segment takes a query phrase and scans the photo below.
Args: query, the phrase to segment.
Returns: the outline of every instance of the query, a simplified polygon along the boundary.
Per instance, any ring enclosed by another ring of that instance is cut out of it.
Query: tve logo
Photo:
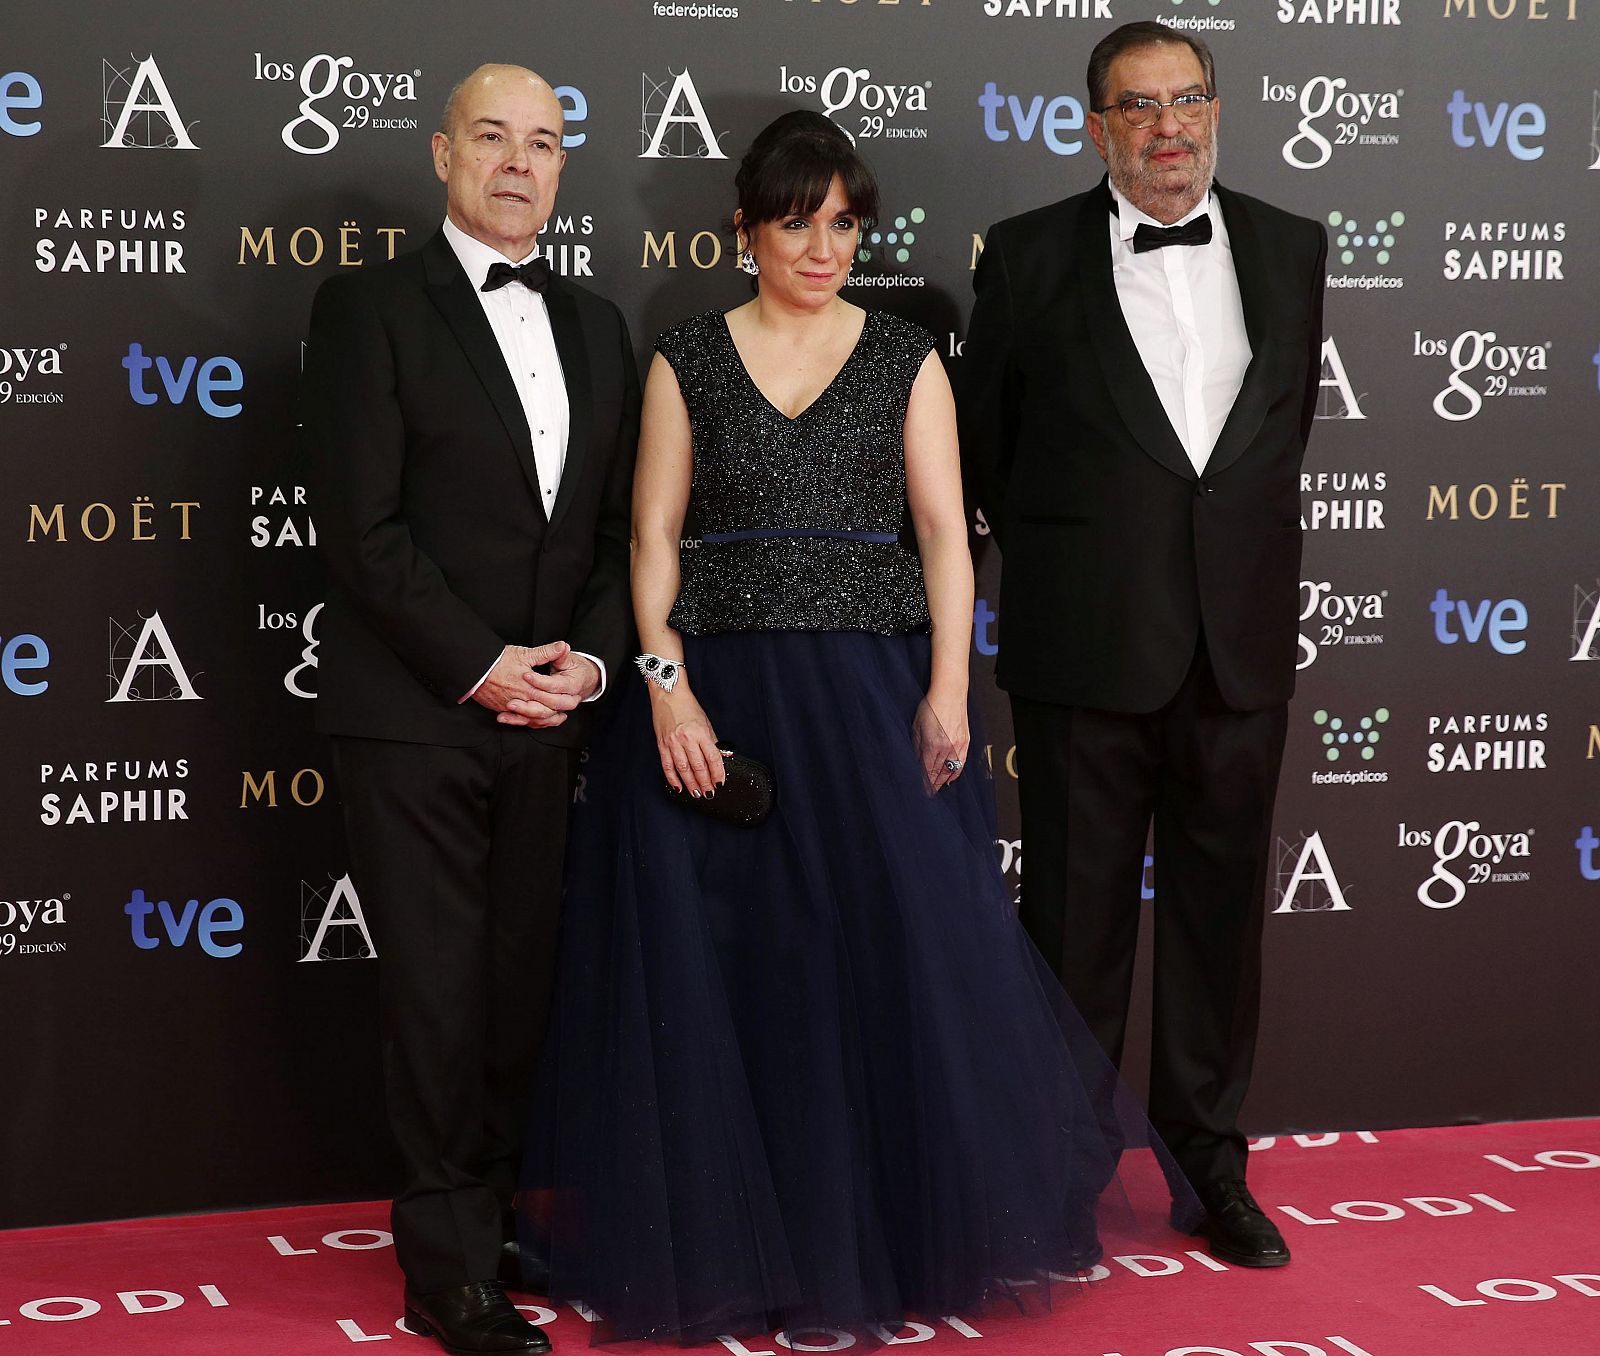
[[[560,85],[553,88],[553,93],[561,105],[564,116],[562,146],[566,150],[583,145],[587,139],[587,133],[574,128],[587,120],[589,111],[588,100],[583,91],[572,85]]]
[[[141,950],[154,950],[162,945],[163,939],[174,948],[183,948],[193,935],[206,954],[214,958],[230,958],[242,952],[243,943],[218,941],[219,936],[241,932],[244,925],[243,909],[237,901],[227,897],[214,898],[202,907],[197,899],[188,899],[179,912],[166,900],[148,901],[142,888],[136,888],[123,910],[130,918],[132,942]],[[157,915],[160,935],[151,935],[151,914]]]
[[[37,135],[43,126],[39,120],[16,116],[13,110],[35,110],[42,107],[42,89],[35,76],[19,71],[12,71],[0,77],[0,129],[11,136],[26,137]]]
[[[159,403],[161,393],[146,389],[145,373],[154,365],[169,402],[177,406],[185,402],[192,385],[199,405],[207,415],[222,419],[235,417],[243,410],[242,402],[221,403],[216,394],[243,390],[243,372],[237,361],[225,356],[209,357],[202,362],[193,355],[183,358],[175,373],[168,357],[158,355],[153,358],[145,356],[141,342],[131,342],[121,365],[128,371],[129,396],[138,404],[147,406]]]
[[[1519,103],[1513,106],[1504,101],[1490,106],[1482,102],[1469,102],[1464,91],[1457,88],[1446,107],[1450,117],[1452,140],[1456,146],[1465,149],[1481,144],[1491,149],[1499,144],[1503,135],[1506,148],[1518,160],[1531,161],[1540,158],[1544,152],[1542,145],[1532,144],[1532,139],[1541,137],[1546,129],[1545,113],[1539,105],[1529,102]]]
[[[1061,94],[1047,100],[1044,95],[1021,96],[999,93],[996,82],[988,81],[978,99],[983,115],[985,136],[991,141],[1005,142],[1015,135],[1020,142],[1030,142],[1038,132],[1047,149],[1058,155],[1066,156],[1078,153],[1083,145],[1082,136],[1064,137],[1065,132],[1081,132],[1085,124],[1083,107],[1075,98]]]
[[[1579,868],[1582,878],[1587,881],[1600,880],[1600,866],[1596,860],[1596,850],[1600,848],[1600,838],[1596,835],[1593,827],[1585,824],[1574,844],[1579,855]]]
[[[0,681],[8,692],[20,697],[31,697],[43,694],[49,686],[48,678],[29,678],[25,674],[46,669],[51,661],[47,643],[39,635],[21,632],[6,639],[0,651]]]
[[[1467,644],[1477,644],[1486,637],[1494,650],[1501,654],[1516,654],[1525,649],[1527,642],[1517,634],[1527,629],[1529,615],[1525,604],[1518,600],[1481,600],[1475,603],[1451,598],[1445,588],[1439,588],[1429,607],[1434,617],[1434,633],[1439,643],[1450,646],[1464,640]]]

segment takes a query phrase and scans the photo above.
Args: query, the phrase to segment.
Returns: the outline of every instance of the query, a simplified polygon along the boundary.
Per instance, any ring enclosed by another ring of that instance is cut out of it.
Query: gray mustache
[[[1147,161],[1157,154],[1176,149],[1183,149],[1198,155],[1200,151],[1198,144],[1191,138],[1182,135],[1169,139],[1153,140],[1140,150],[1141,159]]]

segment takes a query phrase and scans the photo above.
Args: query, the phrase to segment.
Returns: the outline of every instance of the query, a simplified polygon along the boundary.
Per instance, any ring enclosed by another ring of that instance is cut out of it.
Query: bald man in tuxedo
[[[517,1277],[507,1252],[525,1113],[552,982],[567,810],[595,702],[630,651],[629,507],[640,398],[629,332],[616,306],[550,271],[535,244],[553,207],[562,163],[562,109],[548,82],[525,68],[491,64],[472,73],[453,91],[431,153],[448,202],[442,228],[417,251],[327,281],[315,297],[305,368],[302,420],[315,471],[318,531],[332,586],[322,618],[318,728],[334,736],[353,878],[371,920],[379,961],[386,1093],[406,1176],[392,1213],[408,1326],[456,1353],[549,1351],[549,1340],[510,1304],[498,1277]]]

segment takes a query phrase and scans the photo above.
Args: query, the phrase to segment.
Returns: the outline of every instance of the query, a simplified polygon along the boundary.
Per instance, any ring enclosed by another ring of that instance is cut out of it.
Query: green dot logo
[[[857,258],[862,264],[875,261],[905,264],[910,263],[912,247],[917,243],[917,229],[926,219],[926,210],[918,205],[903,215],[896,216],[891,221],[873,222],[862,235]]]
[[[1327,222],[1333,232],[1332,244],[1340,263],[1348,267],[1359,263],[1370,263],[1385,269],[1391,262],[1397,238],[1396,233],[1407,222],[1404,211],[1396,210],[1376,220],[1369,229],[1336,209],[1328,213]]]
[[[1369,761],[1375,757],[1381,738],[1380,726],[1388,722],[1391,713],[1388,708],[1380,707],[1372,713],[1353,720],[1334,715],[1322,708],[1313,713],[1313,723],[1325,729],[1321,737],[1327,762],[1337,762],[1347,755]]]

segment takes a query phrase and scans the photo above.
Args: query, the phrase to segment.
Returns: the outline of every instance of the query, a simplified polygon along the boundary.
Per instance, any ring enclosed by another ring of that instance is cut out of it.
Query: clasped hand
[[[567,714],[599,689],[600,673],[594,662],[572,651],[565,641],[557,641],[535,647],[508,645],[472,698],[480,704],[496,712],[499,724],[537,728],[553,728],[565,722]]]

